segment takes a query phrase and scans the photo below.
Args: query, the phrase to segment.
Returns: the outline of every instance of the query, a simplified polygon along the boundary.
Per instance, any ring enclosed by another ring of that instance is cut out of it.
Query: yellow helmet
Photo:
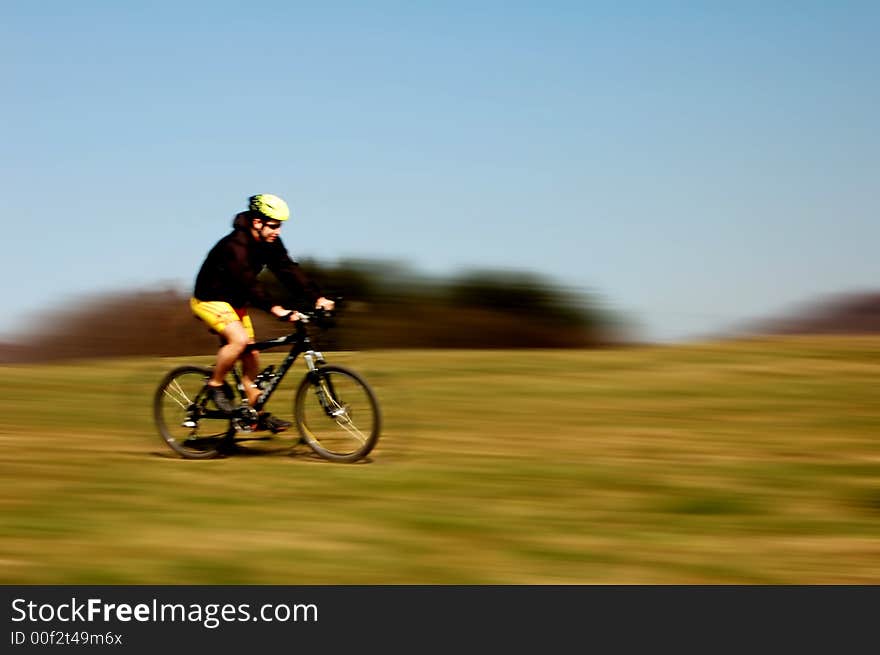
[[[254,211],[269,219],[280,221],[284,221],[288,219],[290,215],[289,207],[284,200],[277,196],[270,194],[260,194],[249,197],[249,210]]]

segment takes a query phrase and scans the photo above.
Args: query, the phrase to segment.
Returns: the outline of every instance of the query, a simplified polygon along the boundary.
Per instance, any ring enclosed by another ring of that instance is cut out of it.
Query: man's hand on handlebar
[[[275,306],[271,308],[271,313],[278,318],[278,320],[285,322],[293,322],[297,321],[301,318],[298,312],[279,306]]]
[[[270,311],[279,321],[286,322],[294,322],[302,320],[307,322],[312,312],[301,313],[294,310],[290,310],[279,305],[272,307]],[[321,297],[315,303],[315,309],[319,312],[327,312],[322,318],[329,318],[329,313],[335,309],[336,302],[325,297]],[[317,313],[315,317],[321,317]]]

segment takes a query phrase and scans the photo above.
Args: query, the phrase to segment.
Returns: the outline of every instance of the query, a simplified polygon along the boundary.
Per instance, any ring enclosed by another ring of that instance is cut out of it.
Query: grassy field
[[[114,360],[0,367],[0,584],[195,584],[880,583],[880,337],[847,338],[797,338],[605,351],[428,351],[328,353],[329,361],[353,366],[371,381],[383,405],[386,430],[369,461],[347,466],[322,462],[284,437],[249,444],[243,454],[217,461],[183,461],[160,442],[150,420],[151,395],[162,373],[183,360],[161,359]],[[269,408],[289,418],[294,375]]]

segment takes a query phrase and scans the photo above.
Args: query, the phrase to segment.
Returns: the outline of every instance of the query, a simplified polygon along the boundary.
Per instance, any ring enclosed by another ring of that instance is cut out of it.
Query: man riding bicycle
[[[267,193],[249,197],[248,210],[237,214],[233,222],[233,231],[218,242],[209,252],[199,271],[190,303],[194,314],[225,339],[226,343],[219,349],[212,377],[207,383],[210,396],[219,409],[226,412],[235,411],[224,389],[224,378],[238,359],[242,361],[242,379],[249,404],[254,405],[261,393],[255,382],[260,366],[257,352],[245,352],[246,345],[255,341],[254,329],[246,308],[253,306],[266,311],[283,320],[297,321],[298,313],[273,303],[256,278],[264,267],[269,269],[289,291],[307,295],[317,309],[333,310],[334,302],[324,297],[318,287],[289,256],[279,236],[281,228],[290,215],[288,205],[279,197]],[[290,423],[264,412],[259,415],[258,429],[268,429],[275,433],[288,429]]]

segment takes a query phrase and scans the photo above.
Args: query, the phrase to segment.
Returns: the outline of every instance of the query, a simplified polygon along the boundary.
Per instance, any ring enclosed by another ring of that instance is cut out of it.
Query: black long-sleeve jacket
[[[268,311],[275,303],[266,294],[256,278],[265,266],[273,272],[281,283],[293,293],[302,292],[314,301],[322,295],[318,287],[289,256],[280,238],[271,243],[257,241],[250,232],[251,221],[245,212],[236,216],[233,222],[233,231],[215,244],[208,254],[197,276],[193,295],[200,301],[226,301],[234,308],[243,308],[249,305]]]

